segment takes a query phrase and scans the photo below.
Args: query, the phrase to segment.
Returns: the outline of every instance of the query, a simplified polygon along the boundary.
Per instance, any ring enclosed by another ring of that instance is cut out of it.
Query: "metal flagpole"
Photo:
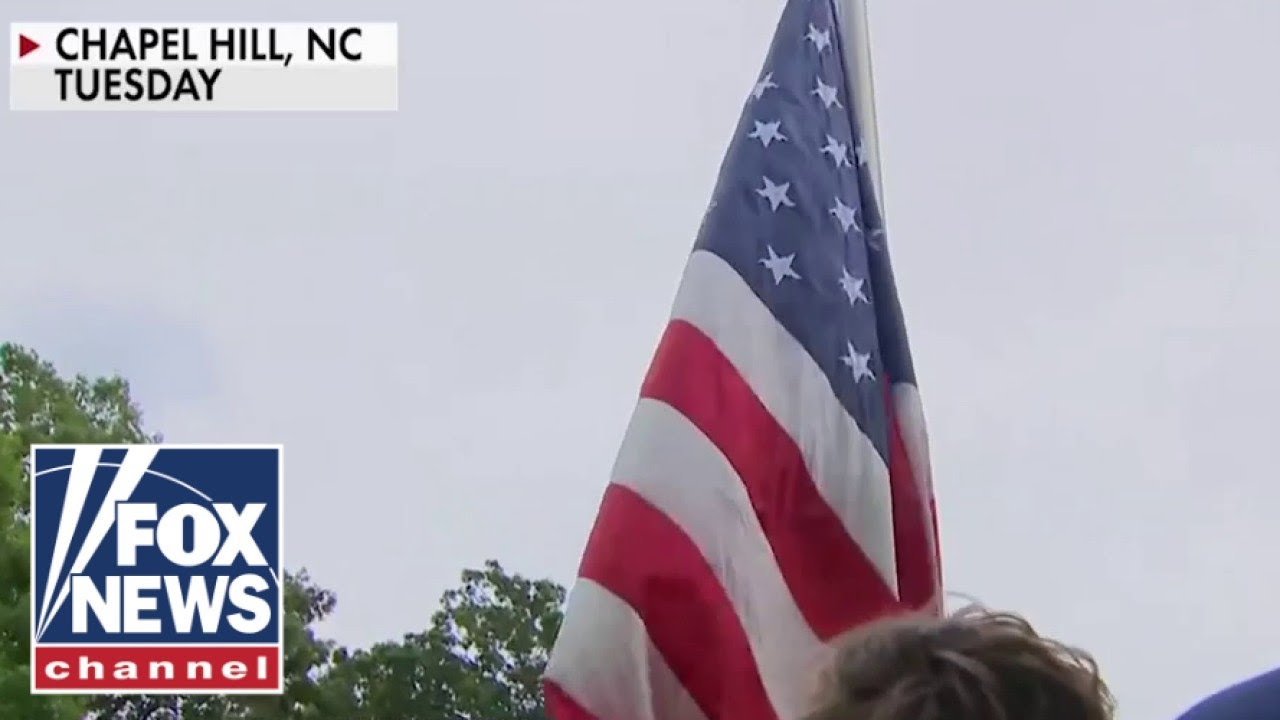
[[[846,70],[847,94],[853,105],[853,118],[862,143],[862,156],[866,163],[866,174],[870,181],[882,231],[887,227],[882,170],[876,114],[867,0],[837,0],[835,4]],[[927,437],[923,414],[917,390],[912,383],[894,385],[894,406],[902,427],[903,438],[912,467],[927,498],[933,496]],[[934,612],[943,612],[946,600],[941,594],[942,580],[937,539],[936,516],[931,507],[929,523],[934,535],[930,540],[933,547],[937,586],[940,592],[933,602]]]
[[[866,0],[837,0],[836,5],[845,63],[849,97],[853,99],[854,117],[861,135],[863,150],[882,222],[885,210],[876,118],[872,64]]]

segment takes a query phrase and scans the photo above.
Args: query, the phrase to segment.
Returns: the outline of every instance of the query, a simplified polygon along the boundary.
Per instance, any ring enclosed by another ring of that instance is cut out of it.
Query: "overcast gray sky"
[[[395,20],[401,23],[401,111],[385,115],[0,115],[0,337],[30,344],[68,371],[126,373],[153,426],[174,441],[283,441],[288,455],[287,559],[339,593],[339,611],[329,629],[345,642],[366,643],[424,627],[438,596],[464,568],[494,556],[518,571],[569,582],[741,103],[761,64],[781,0],[389,2],[174,2],[119,0],[101,9],[31,0],[5,0],[0,20]],[[1280,103],[1274,90],[1280,6],[1275,0],[1076,0],[1072,2],[872,0],[871,16],[889,230],[933,440],[948,587],[1018,611],[1097,654],[1121,701],[1124,720],[1162,720],[1224,682],[1280,663],[1275,409],[1280,403],[1280,244]]]

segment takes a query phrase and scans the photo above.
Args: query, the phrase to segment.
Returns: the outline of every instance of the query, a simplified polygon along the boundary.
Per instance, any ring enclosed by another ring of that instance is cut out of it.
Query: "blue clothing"
[[[1224,689],[1197,704],[1181,716],[1178,720],[1280,720],[1280,668]]]

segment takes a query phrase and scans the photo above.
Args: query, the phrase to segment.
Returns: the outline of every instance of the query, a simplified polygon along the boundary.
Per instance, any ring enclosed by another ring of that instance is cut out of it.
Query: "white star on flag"
[[[794,208],[795,204],[787,195],[790,185],[789,181],[780,184],[776,184],[767,177],[763,177],[764,187],[756,189],[757,194],[769,200],[772,211],[776,212],[779,206],[783,205]]]
[[[871,303],[863,291],[864,279],[853,276],[847,269],[842,269],[842,276],[839,281],[840,286],[847,296],[852,307],[859,301],[869,304]]]
[[[751,92],[752,97],[757,100],[761,99],[766,90],[779,87],[772,80],[773,73],[769,72],[764,75],[764,77],[755,84]]]
[[[816,88],[810,93],[817,96],[822,100],[825,107],[829,110],[832,106],[839,107],[843,107],[839,102],[836,87],[826,85],[819,76],[816,80]]]
[[[813,43],[818,52],[822,52],[825,49],[830,46],[830,29],[819,30],[815,25],[810,24],[806,35],[806,39]]]
[[[779,285],[784,278],[800,279],[800,275],[790,266],[795,257],[795,253],[779,257],[771,246],[767,246],[768,257],[759,259],[759,263],[763,265],[772,273],[775,285]]]
[[[835,201],[835,206],[830,209],[830,213],[836,217],[842,227],[842,231],[847,233],[852,228],[859,229],[856,216],[858,211],[854,208],[846,205],[837,197]]]
[[[747,137],[760,140],[763,146],[768,147],[772,141],[784,141],[788,138],[780,132],[781,121],[777,121],[766,123],[758,121],[753,121],[755,128]]]
[[[837,168],[851,166],[847,154],[848,150],[847,146],[839,142],[832,135],[826,135],[827,144],[819,150],[821,153],[829,155],[833,160]]]
[[[840,357],[841,362],[852,370],[855,382],[860,382],[863,378],[874,380],[875,376],[873,372],[870,368],[871,355],[868,353],[864,354],[858,352],[851,342],[847,342],[847,354]]]

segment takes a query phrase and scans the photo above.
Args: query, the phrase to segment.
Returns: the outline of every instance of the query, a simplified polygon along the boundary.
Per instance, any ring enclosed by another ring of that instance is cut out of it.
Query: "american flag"
[[[545,680],[547,708],[557,720],[798,720],[808,709],[834,638],[860,623],[905,609],[937,609],[941,595],[936,526],[922,413],[879,209],[862,8],[849,0],[789,0],[762,73],[749,94],[676,299],[672,318],[657,349],[586,548]]]

